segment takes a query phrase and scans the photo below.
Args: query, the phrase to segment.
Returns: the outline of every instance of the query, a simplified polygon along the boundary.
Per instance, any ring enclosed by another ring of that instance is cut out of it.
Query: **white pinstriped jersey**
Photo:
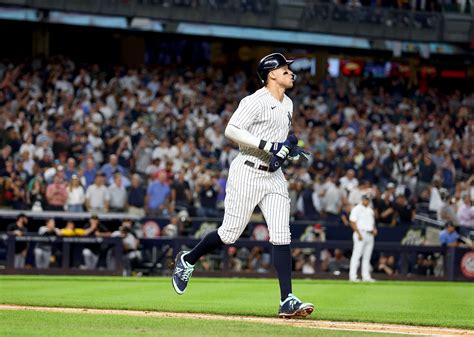
[[[291,243],[291,236],[289,227],[290,205],[287,182],[283,173],[280,169],[274,172],[260,170],[256,167],[261,165],[268,166],[271,159],[271,155],[262,150],[240,145],[240,153],[231,163],[226,189],[225,212],[222,226],[217,230],[222,241],[227,244],[235,242],[240,236],[247,225],[256,206],[260,207],[265,218],[269,231],[271,244],[284,245]],[[282,142],[286,140],[291,126],[293,106],[291,99],[284,95],[283,103],[279,101],[264,87],[243,99],[229,121],[229,124],[247,131],[255,137],[271,142]],[[245,162],[251,162],[255,167],[247,166]]]
[[[272,142],[284,142],[288,136],[291,125],[293,110],[293,103],[289,97],[285,95],[282,103],[274,97],[264,86],[253,94],[242,99],[239,106],[230,119],[229,124],[245,130],[260,139]],[[240,145],[240,154],[248,159],[259,163],[268,165],[271,159],[271,155],[265,151]],[[261,162],[254,159],[259,158]]]

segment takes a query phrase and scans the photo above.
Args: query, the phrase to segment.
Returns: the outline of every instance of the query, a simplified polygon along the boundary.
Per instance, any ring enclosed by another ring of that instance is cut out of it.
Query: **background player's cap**
[[[282,67],[286,65],[290,65],[295,60],[288,60],[280,53],[273,53],[266,56],[261,59],[257,68],[257,73],[259,77],[263,84],[265,84],[269,72],[275,69]]]

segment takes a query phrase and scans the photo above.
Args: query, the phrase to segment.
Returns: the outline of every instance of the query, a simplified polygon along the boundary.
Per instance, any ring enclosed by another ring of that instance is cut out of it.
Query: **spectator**
[[[391,200],[392,194],[390,191],[391,188],[395,188],[393,183],[389,183],[387,186],[387,190],[382,195],[380,199],[374,199],[375,212],[375,216],[378,224],[384,226],[392,226],[396,225],[396,214],[393,202]]]
[[[186,210],[190,211],[192,207],[191,207],[193,199],[191,190],[189,182],[185,178],[185,173],[186,172],[182,171],[178,174],[178,178],[174,180],[171,185],[170,194],[170,198],[171,202],[174,206],[175,210]]]
[[[328,222],[338,222],[340,213],[344,205],[346,198],[346,193],[345,191],[336,180],[337,179],[335,175],[330,175],[325,183],[322,187],[323,208],[325,213],[326,218]]]
[[[378,261],[376,270],[391,276],[395,274],[396,273],[395,258],[393,255],[385,256],[387,255],[381,254]]]
[[[349,270],[349,260],[344,254],[343,250],[337,248],[336,250],[335,248],[334,255],[329,260],[328,267],[328,271],[336,275],[338,275],[342,272],[348,272]]]
[[[401,225],[407,226],[411,225],[414,219],[416,214],[416,210],[412,204],[408,202],[404,194],[399,194],[396,198],[394,205],[394,211],[395,209],[398,224]]]
[[[234,272],[241,272],[243,268],[243,264],[242,260],[238,257],[238,251],[236,247],[232,246],[231,245],[228,249],[228,258],[229,270],[233,271]]]
[[[113,179],[115,173],[118,172],[122,175],[125,175],[125,168],[118,163],[118,159],[117,155],[113,154],[109,156],[109,162],[103,165],[101,169],[101,172],[105,174],[107,183],[111,183]]]
[[[104,251],[99,243],[92,243],[84,245],[82,253],[84,260],[84,268],[87,270],[95,270],[99,261],[100,254]],[[93,214],[89,220],[88,224],[84,227],[84,236],[93,237],[109,237],[111,233],[109,231],[105,226],[101,224],[97,215]]]
[[[474,227],[474,207],[472,204],[469,194],[465,194],[462,198],[462,203],[459,208],[457,212],[457,217],[459,221],[460,226],[466,227],[473,231]]]
[[[317,191],[314,191],[314,188],[312,184],[305,184],[303,190],[300,194],[297,200],[297,208],[299,212],[299,219],[310,220],[315,220],[320,218],[320,213],[322,208],[321,204],[321,200]]]
[[[27,202],[30,209],[37,211],[42,211],[45,206],[45,186],[43,180],[41,176],[36,176],[30,181],[31,187],[27,189]]]
[[[198,216],[205,217],[218,217],[219,215],[217,207],[217,197],[219,192],[218,188],[219,188],[216,177],[205,176],[202,180],[197,183],[196,190],[199,196],[200,207],[197,210]]]
[[[341,178],[340,179],[340,183],[342,188],[343,188],[349,193],[355,188],[359,185],[358,179],[355,176],[355,172],[353,169],[349,169],[348,171],[347,169],[346,175]]]
[[[67,210],[70,212],[84,212],[85,195],[84,190],[80,183],[79,177],[75,174],[71,176],[71,180],[67,189],[68,194],[67,205]]]
[[[78,176],[77,175],[76,160],[73,158],[68,158],[65,170],[65,180],[69,183],[74,175]]]
[[[136,215],[140,217],[144,217],[145,215],[146,194],[146,190],[142,185],[140,176],[137,174],[132,174],[131,185],[128,191],[128,213],[131,214]]]
[[[165,226],[163,228],[161,235],[162,237],[171,238],[175,238],[178,236],[178,232],[181,230],[182,233],[182,228],[178,228],[180,227],[180,223],[177,215],[171,215],[170,218],[170,222]]]
[[[305,251],[303,251],[300,259],[296,262],[295,269],[305,275],[310,275],[315,273],[315,265],[316,259],[314,255],[309,252]]]
[[[439,220],[445,222],[451,221],[455,224],[459,224],[458,218],[457,217],[456,202],[456,198],[454,197],[447,197],[448,201],[444,203],[439,212],[438,219]]]
[[[122,183],[122,177],[121,173],[117,171],[113,176],[113,182],[108,188],[109,196],[110,198],[109,202],[110,212],[124,212],[127,208],[127,192],[125,188]]]
[[[52,243],[44,242],[38,242],[34,250],[36,268],[41,269],[48,269],[50,264],[53,250]],[[61,234],[59,229],[56,228],[54,218],[50,218],[46,221],[46,225],[39,228],[38,235],[43,236],[49,237],[54,236],[58,236]]]
[[[6,145],[2,148],[0,156],[0,172],[2,172],[5,170],[6,164],[7,161],[11,160],[11,154],[12,150],[11,146],[7,145]]]
[[[24,181],[21,177],[15,177],[12,182],[11,184],[11,188],[13,193],[11,201],[11,205],[13,209],[18,210],[26,210],[27,208],[27,193]]]
[[[238,155],[238,151],[231,146],[231,144],[227,143],[225,143],[223,149],[220,154],[219,160],[220,166],[224,169],[228,169],[230,168],[230,164],[233,160]]]
[[[99,172],[96,176],[95,183],[87,188],[85,197],[86,197],[85,201],[86,209],[90,212],[108,212],[109,207],[110,195],[108,190],[105,184],[105,174]]]
[[[253,247],[248,258],[248,265],[249,271],[253,271],[259,273],[267,273],[270,268],[271,264],[271,256],[263,250],[263,248],[259,246],[254,246],[256,247]]]
[[[20,213],[17,217],[15,223],[8,225],[7,230],[7,234],[12,235],[16,237],[20,237],[24,236],[27,232],[28,217],[24,213]],[[14,268],[25,268],[25,263],[26,256],[28,249],[28,243],[24,241],[17,241],[15,244]]]
[[[372,190],[371,186],[369,182],[364,180],[365,181],[361,181],[359,185],[355,187],[353,187],[349,193],[348,199],[349,205],[350,203],[353,207],[354,206],[358,204],[362,201],[362,195],[369,195],[374,198],[374,194]]]
[[[147,203],[146,213],[151,216],[164,215],[169,214],[169,207],[170,187],[166,181],[167,177],[165,172],[161,171],[158,175],[158,179],[149,184],[147,191]]]
[[[418,193],[429,186],[433,180],[434,176],[436,172],[436,166],[433,162],[432,160],[432,156],[428,153],[423,156],[423,159],[418,162],[418,173],[419,171],[418,187],[417,189]]]
[[[59,174],[56,174],[54,177],[53,182],[47,186],[46,193],[46,197],[48,204],[48,209],[54,211],[64,211],[65,206],[68,199],[68,193],[67,186]]]
[[[95,163],[93,159],[89,157],[86,161],[86,165],[84,171],[83,176],[85,180],[82,184],[87,188],[95,182],[97,171]]]
[[[445,229],[440,232],[439,237],[440,244],[443,246],[455,247],[458,246],[458,241],[460,237],[461,236],[457,233],[456,228],[453,222],[449,221],[445,223]]]

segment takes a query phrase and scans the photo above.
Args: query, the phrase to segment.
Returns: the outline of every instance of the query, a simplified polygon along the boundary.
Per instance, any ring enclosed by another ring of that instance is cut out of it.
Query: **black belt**
[[[262,165],[258,165],[258,168],[256,164],[250,161],[246,160],[244,163],[244,164],[253,168],[255,168],[259,170],[265,171],[269,171],[269,167],[267,166]]]

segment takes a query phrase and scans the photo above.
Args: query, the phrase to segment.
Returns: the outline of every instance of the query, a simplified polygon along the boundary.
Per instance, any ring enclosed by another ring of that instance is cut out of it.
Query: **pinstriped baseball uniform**
[[[270,242],[279,245],[290,244],[291,238],[289,226],[290,200],[288,193],[287,182],[281,169],[271,172],[260,168],[268,168],[272,156],[263,150],[240,145],[240,153],[231,163],[226,190],[225,207],[225,213],[222,226],[217,230],[222,241],[227,244],[235,242],[240,236],[247,225],[256,206],[260,207],[267,223],[270,235]],[[273,97],[265,86],[253,94],[246,97],[240,102],[239,106],[230,119],[229,124],[246,131],[258,138],[267,140],[271,142],[282,142],[286,140],[291,125],[293,106],[292,100],[285,95],[282,103]]]

